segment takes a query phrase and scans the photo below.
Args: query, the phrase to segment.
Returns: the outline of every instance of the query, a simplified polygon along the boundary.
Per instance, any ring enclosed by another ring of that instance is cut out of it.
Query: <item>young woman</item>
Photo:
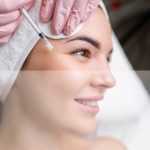
[[[90,136],[96,128],[96,115],[99,110],[97,103],[101,103],[101,100],[104,99],[104,94],[107,89],[112,87],[115,85],[115,81],[109,69],[109,63],[112,51],[111,28],[108,20],[101,9],[97,8],[95,11],[84,25],[80,32],[71,37],[65,39],[55,40],[49,39],[53,46],[53,50],[49,51],[45,46],[43,42],[39,41],[32,50],[24,63],[20,72],[8,95],[3,107],[2,119],[0,127],[0,149],[3,150],[80,150],[125,150],[124,146],[115,139],[103,137],[104,138],[90,138]]]

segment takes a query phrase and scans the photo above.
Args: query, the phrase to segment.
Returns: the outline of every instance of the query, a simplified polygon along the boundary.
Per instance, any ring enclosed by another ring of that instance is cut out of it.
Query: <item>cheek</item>
[[[71,70],[69,71],[24,71],[20,77],[18,81],[18,90],[20,94],[22,106],[27,108],[25,109],[31,113],[37,112],[33,115],[36,115],[41,116],[39,115],[45,116],[49,117],[55,114],[62,113],[69,110],[70,108],[70,104],[72,104],[73,99],[79,95],[79,93],[86,83],[86,77],[84,71]],[[47,114],[50,114],[50,116],[47,116]]]
[[[45,126],[49,128],[60,127],[60,126],[68,130],[81,134],[88,134],[92,132],[95,128],[95,119],[85,119],[85,117],[79,110],[74,101],[74,98],[79,96],[85,87],[87,83],[88,77],[87,73],[83,71],[72,70],[70,71],[41,71],[39,72],[35,71],[29,72],[24,73],[19,82],[18,88],[20,89],[19,93],[22,93],[21,104],[22,106],[30,117],[30,119],[36,123],[37,124],[42,124],[45,128]],[[73,123],[78,121],[78,125]]]
[[[74,98],[76,95],[86,83],[87,82],[85,73],[84,72],[84,71],[71,70],[67,70],[65,71],[50,71],[47,77],[47,80],[44,82],[48,84],[45,86],[48,86],[52,88],[52,91],[54,91],[54,95],[52,96],[58,96],[56,97],[67,99]]]

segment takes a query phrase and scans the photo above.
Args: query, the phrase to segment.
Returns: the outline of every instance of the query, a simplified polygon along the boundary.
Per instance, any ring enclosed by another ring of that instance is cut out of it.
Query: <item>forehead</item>
[[[106,29],[110,31],[111,30],[110,25],[110,23],[103,11],[103,10],[98,7],[97,8],[94,12],[93,12],[89,18],[85,23],[85,26],[83,27],[87,28],[92,27],[96,27],[97,31],[99,29],[105,30],[103,29]],[[92,31],[94,30],[90,30],[88,31]]]
[[[102,46],[106,48],[107,47],[111,45],[112,45],[111,34],[111,27],[109,21],[102,10],[98,7],[91,15],[89,18],[84,24],[83,28],[76,34],[75,35],[68,38],[62,39],[57,40],[49,39],[53,46],[57,48],[61,47],[61,43],[62,44],[68,40],[79,36],[85,36],[89,37],[93,39],[95,39],[102,44]],[[42,42],[38,42],[37,47],[43,47],[41,43]],[[112,48],[107,48],[110,49]]]
[[[112,34],[110,23],[109,21],[102,10],[99,8],[97,8],[92,14],[89,19],[85,22],[83,29],[81,29],[81,31],[77,34],[76,35],[76,36],[81,35],[87,35],[89,37],[96,39],[96,40],[101,42],[101,43],[105,42],[103,43],[110,44],[111,42],[111,32]]]
[[[111,31],[112,33],[110,23],[103,11],[98,7],[91,15],[88,20],[84,23],[83,28],[76,34],[75,35],[65,39],[57,40],[56,41],[56,42],[62,41],[66,41],[73,38],[80,36],[85,36],[95,39],[101,43],[103,44],[103,43],[107,45],[110,45],[112,41],[111,38]],[[56,40],[52,40],[53,41],[54,41]]]

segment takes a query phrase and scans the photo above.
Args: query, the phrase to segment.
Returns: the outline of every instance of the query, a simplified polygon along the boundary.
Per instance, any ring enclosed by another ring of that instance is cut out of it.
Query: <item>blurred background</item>
[[[107,8],[109,14],[112,27],[120,42],[124,50],[124,51],[133,67],[136,72],[143,82],[145,86],[149,92],[150,94],[150,0],[103,0]]]

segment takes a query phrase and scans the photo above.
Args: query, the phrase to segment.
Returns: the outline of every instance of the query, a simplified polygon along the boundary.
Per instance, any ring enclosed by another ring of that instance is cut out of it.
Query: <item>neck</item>
[[[10,106],[8,100],[8,104],[5,104],[4,109],[1,126],[0,127],[0,149],[7,150],[42,150],[40,149],[48,150],[52,149],[53,150],[71,150],[69,149],[74,150],[78,149],[78,150],[82,149],[87,149],[91,140],[88,138],[82,137],[74,134],[68,131],[66,131],[62,129],[54,128],[48,129],[41,126],[34,122],[30,119],[20,110],[19,111],[19,107],[15,106],[14,107],[13,100],[12,100]]]

